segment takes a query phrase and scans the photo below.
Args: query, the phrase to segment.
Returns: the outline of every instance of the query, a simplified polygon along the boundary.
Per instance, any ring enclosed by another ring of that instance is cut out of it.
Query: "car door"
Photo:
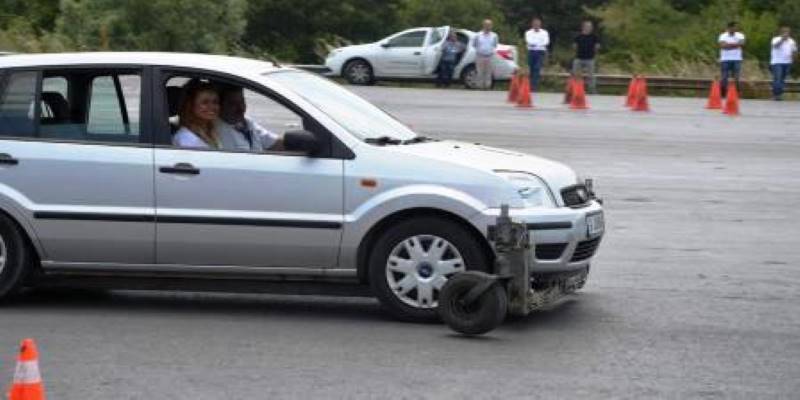
[[[420,73],[424,75],[433,75],[438,66],[442,55],[442,45],[449,35],[450,29],[448,26],[436,28],[431,30],[430,34],[426,40],[426,44],[424,48]]]
[[[278,151],[263,153],[178,148],[171,145],[167,136],[155,149],[157,220],[157,262],[162,265],[230,267],[300,268],[321,269],[334,267],[337,262],[343,219],[343,160],[330,157],[324,152],[316,156]],[[322,143],[330,143],[331,137],[312,120],[269,96],[246,88],[247,118],[275,133],[302,128],[313,132]],[[187,72],[164,71],[160,91],[165,92],[165,87],[172,87],[176,76]],[[194,79],[209,79],[217,83],[221,78],[198,74]],[[166,101],[166,93],[160,96]]]
[[[87,265],[149,264],[154,263],[154,244],[155,238],[153,182],[153,152],[147,124],[140,124],[142,111],[148,103],[142,89],[147,78],[144,69],[134,67],[121,69],[37,69],[7,73],[6,90],[0,101],[0,155],[5,161],[0,171],[0,195],[8,196],[32,215],[34,231],[43,248],[42,262],[45,267]]]
[[[410,77],[419,76],[422,71],[424,58],[423,53],[426,41],[431,29],[429,28],[421,28],[402,32],[380,43],[382,49],[376,57],[376,61],[379,71],[379,76],[398,77]]]

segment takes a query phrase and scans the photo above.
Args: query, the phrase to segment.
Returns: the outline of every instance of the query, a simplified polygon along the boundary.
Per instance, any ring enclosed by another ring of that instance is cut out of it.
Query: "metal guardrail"
[[[704,91],[709,89],[712,83],[712,79],[708,78],[684,78],[661,76],[647,76],[648,87],[653,89],[676,90],[693,90]],[[622,88],[627,87],[630,82],[631,75],[598,74],[596,77],[598,87],[617,88]],[[753,80],[749,81],[740,81],[744,91],[745,90],[753,92],[768,92],[771,87],[771,81],[767,80]],[[324,73],[329,70],[323,65],[307,65],[292,65],[293,67],[311,72],[320,73]],[[800,81],[787,81],[785,91],[791,93],[800,93]],[[542,78],[551,79],[566,80],[570,75],[566,73],[551,74],[545,73]]]

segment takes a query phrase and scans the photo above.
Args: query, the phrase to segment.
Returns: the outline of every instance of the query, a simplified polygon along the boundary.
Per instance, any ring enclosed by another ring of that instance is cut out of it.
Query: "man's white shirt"
[[[546,51],[548,46],[550,42],[549,34],[545,29],[540,29],[537,31],[534,29],[530,29],[525,33],[525,38],[527,45],[528,50],[539,51]]]
[[[225,122],[220,119],[216,121],[215,125],[224,149],[231,150],[262,152],[270,149],[278,139],[278,135],[269,131],[245,116],[246,129],[250,131],[250,139],[242,132],[232,125]]]
[[[771,65],[778,64],[792,64],[795,53],[797,53],[798,49],[797,43],[791,38],[789,38],[783,42],[780,46],[776,47],[783,37],[779,36],[774,38],[773,37],[771,49]]]
[[[743,61],[743,52],[741,47],[730,49],[721,49],[720,61]],[[744,44],[745,40],[745,35],[739,32],[735,32],[732,36],[727,30],[720,35],[718,41],[719,43],[734,44]]]

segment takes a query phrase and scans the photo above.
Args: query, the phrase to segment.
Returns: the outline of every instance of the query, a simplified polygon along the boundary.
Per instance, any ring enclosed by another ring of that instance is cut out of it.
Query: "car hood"
[[[363,44],[346,46],[337,48],[332,51],[349,52],[356,52],[364,50],[371,48],[375,46],[375,43],[366,43],[368,44]]]
[[[578,181],[576,173],[570,168],[563,164],[551,160],[518,152],[476,144],[448,140],[406,145],[394,146],[392,150],[421,157],[458,165],[463,167],[482,170],[488,172],[499,170],[524,172],[536,175],[544,180],[555,194],[565,187],[575,185]]]

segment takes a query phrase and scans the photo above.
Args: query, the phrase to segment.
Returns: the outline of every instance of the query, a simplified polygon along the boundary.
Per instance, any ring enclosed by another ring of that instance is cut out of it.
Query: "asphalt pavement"
[[[372,299],[116,291],[105,293],[75,291],[29,293],[0,309],[0,386],[11,379],[18,340],[34,336],[40,347],[42,372],[50,399],[270,399],[437,398],[464,399],[687,398],[800,399],[800,102],[743,101],[742,116],[733,118],[703,109],[704,99],[651,98],[652,113],[627,112],[621,97],[591,96],[589,111],[569,111],[555,94],[535,95],[533,110],[516,109],[504,102],[505,93],[371,87],[353,89],[429,136],[475,142],[527,152],[562,161],[595,180],[598,193],[605,199],[608,230],[585,289],[550,309],[508,323],[483,338],[465,339],[436,324],[410,324],[390,320]]]

